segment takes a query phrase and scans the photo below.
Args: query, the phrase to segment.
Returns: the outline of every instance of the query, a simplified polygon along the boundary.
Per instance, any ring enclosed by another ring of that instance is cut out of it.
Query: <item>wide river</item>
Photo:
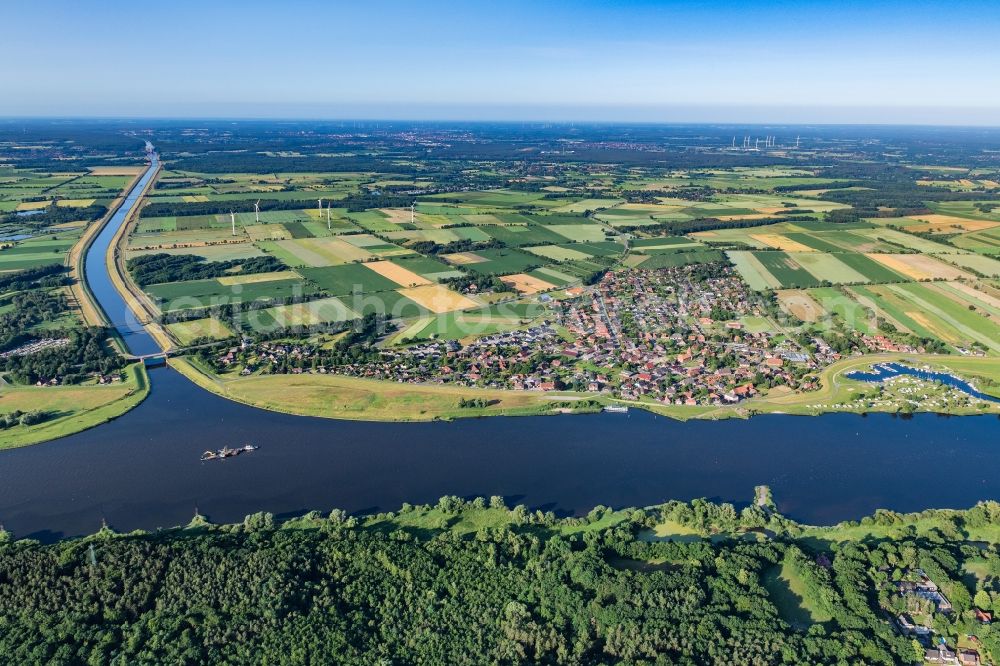
[[[152,393],[139,407],[109,424],[54,442],[0,452],[0,522],[17,536],[47,540],[94,532],[104,519],[119,531],[185,524],[197,509],[214,521],[234,521],[260,509],[282,515],[339,507],[355,513],[396,509],[403,503],[435,502],[441,495],[502,495],[510,502],[562,513],[584,513],[595,505],[642,506],[667,500],[703,497],[745,504],[753,497],[753,485],[770,484],[782,512],[805,522],[826,523],[862,516],[881,506],[907,512],[933,507],[965,507],[1000,494],[1000,420],[996,417],[944,417],[921,415],[906,419],[886,415],[764,416],[747,420],[678,422],[644,413],[482,419],[423,424],[354,422],[292,416],[258,410],[206,393],[168,367],[151,371]],[[151,342],[118,307],[109,281],[91,280],[92,289],[116,323],[125,323],[129,348],[143,354]],[[201,451],[247,442],[259,444],[259,451],[230,460],[199,462]],[[88,255],[87,276],[104,263],[102,254]]]

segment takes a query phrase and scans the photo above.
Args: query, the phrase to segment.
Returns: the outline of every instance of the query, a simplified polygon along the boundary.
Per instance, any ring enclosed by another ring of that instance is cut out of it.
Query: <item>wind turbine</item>
[[[258,199],[254,205],[255,213],[255,222],[256,224],[260,224],[259,215],[259,209],[260,199],[259,201]]]
[[[322,214],[322,198],[318,199],[318,210],[321,217]]]
[[[411,215],[410,216],[410,224],[414,226],[414,216],[415,218],[414,208],[415,204],[411,201],[410,211]]]
[[[232,232],[232,236],[236,236],[235,214],[231,209],[230,216],[231,214]]]
[[[732,144],[732,148],[735,149],[735,141],[736,137],[734,136],[733,135]]]
[[[798,136],[796,138],[796,142],[795,147],[796,149],[800,149],[799,148],[800,137]]]
[[[759,151],[759,139],[758,137],[755,141],[754,148],[755,151]]]
[[[332,202],[328,202],[327,211],[327,215],[328,231],[332,230],[331,223],[331,212]]]

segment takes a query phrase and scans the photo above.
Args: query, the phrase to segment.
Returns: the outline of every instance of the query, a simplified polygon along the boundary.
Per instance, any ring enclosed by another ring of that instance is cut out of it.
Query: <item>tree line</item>
[[[1000,557],[995,545],[973,546],[963,536],[974,525],[1000,525],[1000,506],[986,502],[967,512],[929,512],[908,517],[884,511],[862,521],[875,531],[931,524],[890,539],[798,540],[802,527],[757,505],[737,508],[702,500],[614,512],[599,506],[586,516],[559,519],[549,512],[507,507],[502,499],[444,497],[435,506],[403,506],[400,511],[359,518],[334,509],[327,517],[315,511],[283,525],[268,513],[253,514],[235,525],[213,526],[198,516],[189,529],[155,534],[118,535],[107,528],[89,538],[46,545],[0,536],[0,652],[13,663],[258,663],[779,664],[914,663],[919,647],[896,631],[887,619],[895,609],[891,583],[919,567],[938,584],[956,608],[952,615],[934,614],[934,629],[948,640],[975,632],[984,656],[1000,657],[997,629],[972,620],[971,606],[995,608]],[[780,566],[792,571],[801,585],[796,590],[832,619],[804,627],[790,624],[772,581]],[[679,541],[648,540],[644,535],[667,520],[703,536]],[[969,590],[963,580],[963,565],[973,560],[992,573]],[[768,540],[739,538],[765,526],[777,536]]]

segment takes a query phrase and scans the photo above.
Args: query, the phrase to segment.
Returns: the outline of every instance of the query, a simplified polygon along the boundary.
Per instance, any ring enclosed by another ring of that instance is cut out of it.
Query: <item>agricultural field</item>
[[[381,344],[395,345],[458,336],[463,324],[482,323],[484,334],[523,326],[520,317],[500,317],[493,323],[479,311],[492,302],[526,304],[566,298],[566,290],[590,284],[605,272],[633,268],[657,270],[729,261],[752,289],[771,299],[777,309],[806,326],[844,326],[863,335],[877,335],[881,322],[957,349],[977,344],[992,353],[996,342],[989,333],[998,314],[983,280],[999,277],[1000,210],[991,208],[989,199],[928,201],[923,214],[882,210],[852,216],[852,201],[877,190],[850,179],[824,176],[824,169],[806,164],[695,169],[608,165],[596,169],[569,162],[547,167],[545,172],[517,175],[499,163],[458,160],[462,170],[423,171],[419,160],[348,172],[265,170],[258,173],[185,168],[199,160],[178,159],[163,172],[129,238],[126,258],[163,254],[175,257],[196,257],[202,266],[219,265],[222,275],[149,284],[143,290],[167,313],[183,312],[197,324],[168,328],[182,345],[198,338],[213,316],[208,306],[253,310],[268,326],[313,328],[347,323],[371,313],[388,313],[397,332]],[[263,151],[261,159],[287,165],[311,157],[306,148],[298,151]],[[768,317],[744,317],[746,330],[777,331]],[[247,333],[246,317],[227,327],[235,335]],[[974,181],[990,179],[965,172]]]
[[[54,264],[62,264],[70,248],[77,243],[82,233],[82,228],[70,231],[62,231],[53,234],[35,238],[26,239],[11,246],[0,249],[0,273],[39,267]]]
[[[190,344],[201,339],[222,340],[233,337],[233,333],[226,324],[214,317],[205,317],[207,318],[190,320],[169,324],[165,327],[182,344]]]
[[[448,260],[472,272],[485,275],[505,275],[520,272],[537,267],[545,263],[541,258],[517,250],[501,249],[489,249],[470,253],[463,253],[459,259],[453,259],[453,255],[445,256]]]
[[[128,240],[126,259],[162,254],[197,258],[204,266],[225,263],[227,273],[240,270],[244,263],[272,259],[286,271],[241,278],[217,277],[149,284],[143,290],[166,313],[221,307],[245,309],[252,302],[256,319],[270,326],[311,326],[346,321],[373,312],[390,314],[410,329],[427,317],[434,321],[459,310],[474,311],[495,299],[493,294],[462,293],[447,284],[450,280],[502,278],[500,298],[525,298],[577,284],[609,266],[626,250],[621,241],[609,240],[606,226],[588,214],[625,203],[620,197],[548,196],[549,192],[498,190],[437,193],[419,197],[413,204],[357,208],[340,204],[360,187],[399,187],[414,183],[413,179],[375,174],[276,173],[272,174],[206,173],[168,169],[163,172]],[[173,323],[168,329],[182,346],[202,333]],[[235,328],[245,327],[245,316]],[[496,324],[502,330],[512,323]]]
[[[987,293],[970,289],[962,283],[905,283],[896,285],[858,286],[848,288],[848,292],[856,301],[890,322],[897,328],[923,338],[940,340],[953,348],[967,348],[975,344],[995,352],[1000,351],[1000,328],[997,324],[996,309],[990,302],[997,300]]]
[[[991,257],[978,254],[966,253],[954,253],[956,254],[942,255],[939,258],[979,275],[986,277],[1000,277],[1000,260]]]
[[[328,297],[304,302],[278,306],[250,313],[250,316],[258,318],[255,323],[266,328],[272,327],[280,329],[351,321],[361,316],[347,306],[343,301],[335,297]]]
[[[956,236],[948,240],[952,245],[958,248],[988,255],[1000,256],[1000,228],[993,227],[989,229]]]
[[[164,312],[188,309],[194,309],[264,300],[309,297],[320,290],[304,279],[285,278],[235,285],[224,284],[220,279],[209,279],[174,282],[150,285],[144,290],[156,300],[160,309]]]

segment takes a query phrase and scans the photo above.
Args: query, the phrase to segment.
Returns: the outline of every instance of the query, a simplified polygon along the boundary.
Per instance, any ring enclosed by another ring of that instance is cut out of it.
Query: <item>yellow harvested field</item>
[[[494,225],[503,226],[505,223],[499,218],[492,214],[469,214],[460,216],[462,219],[474,225]]]
[[[825,310],[804,290],[777,290],[776,295],[780,306],[788,312],[803,321],[810,322],[815,322],[825,314]]]
[[[210,338],[218,340],[230,338],[234,335],[227,326],[213,317],[166,324],[165,328],[184,346],[200,338]]]
[[[994,189],[1000,188],[1000,183],[994,180],[981,180],[980,183],[984,186],[989,188]]]
[[[37,210],[47,208],[51,201],[38,201],[36,202],[22,202],[18,204],[16,210],[20,211]]]
[[[373,256],[370,252],[339,239],[335,238],[324,237],[318,238],[287,240],[278,241],[278,245],[283,249],[301,260],[308,266],[317,267],[342,264],[366,260]]]
[[[134,176],[139,174],[145,167],[141,166],[96,166],[89,169],[90,174],[100,176]]]
[[[771,214],[760,213],[754,214],[746,214],[726,215],[712,216],[721,221],[753,220],[765,219],[771,217]]]
[[[948,343],[956,344],[961,341],[953,332],[940,326],[937,321],[927,317],[925,313],[921,311],[906,311],[905,314],[929,331],[936,337]]]
[[[93,205],[96,199],[64,199],[58,201],[57,205],[61,207],[87,207]]]
[[[684,204],[658,204],[636,203],[627,203],[614,207],[618,210],[632,211],[646,213],[656,214],[657,213],[662,214],[679,211],[695,202],[688,202]]]
[[[276,323],[282,326],[312,326],[326,323],[347,321],[358,318],[358,315],[338,298],[332,297],[313,301],[273,307],[264,311],[272,317]]]
[[[462,295],[452,291],[439,284],[430,284],[422,286],[396,290],[401,294],[434,313],[441,313],[477,307],[477,303]]]
[[[472,252],[461,252],[441,255],[445,260],[454,265],[466,265],[480,263],[486,261],[484,258]]]
[[[915,280],[934,279],[940,279],[953,280],[972,277],[968,274],[955,267],[942,262],[929,256],[914,254],[889,254],[867,253],[865,256],[882,264],[887,267],[908,277]]]
[[[779,234],[751,234],[750,237],[775,249],[792,252],[815,252],[815,249],[786,237]]]
[[[301,276],[290,270],[280,271],[240,275],[239,273],[218,278],[219,283],[226,286],[264,282],[283,279],[301,279]]]
[[[1000,298],[984,290],[980,290],[961,282],[953,282],[948,284],[953,288],[969,296],[975,300],[978,300],[996,309],[1000,310]]]
[[[396,224],[405,223],[409,223],[411,214],[410,209],[384,208],[385,209],[377,209],[387,217],[389,222]]]
[[[1000,222],[985,220],[974,220],[953,216],[938,214],[912,215],[907,217],[922,223],[906,227],[909,232],[926,232],[933,233],[941,231],[951,231],[960,230],[969,232],[987,229],[1000,225]]]
[[[390,261],[376,261],[365,263],[364,266],[404,287],[410,287],[418,285],[430,285],[432,281]]]
[[[247,233],[253,241],[287,240],[291,237],[289,231],[284,225],[278,224],[261,224],[259,225],[249,225],[245,228]]]
[[[182,198],[184,202],[189,203],[200,203],[210,201],[206,195],[183,195]]]
[[[78,221],[69,221],[56,224],[51,226],[51,228],[63,230],[71,229],[75,229],[89,225],[86,221],[80,220]]]
[[[534,277],[523,273],[505,276],[499,279],[503,282],[511,286],[516,290],[524,294],[533,294],[553,288],[557,286]]]

